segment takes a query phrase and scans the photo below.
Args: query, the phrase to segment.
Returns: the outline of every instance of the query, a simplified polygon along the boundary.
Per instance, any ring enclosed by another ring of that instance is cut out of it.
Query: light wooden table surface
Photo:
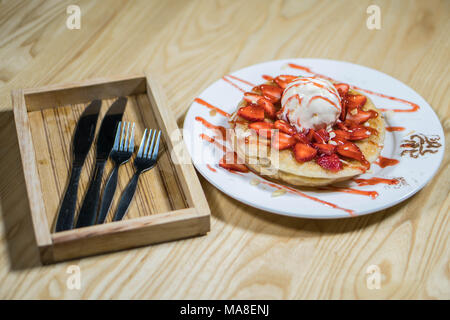
[[[355,298],[450,299],[449,204],[449,188],[448,151],[435,179],[413,198],[385,211],[357,218],[335,221],[318,221],[277,216],[251,208],[228,197],[200,178],[212,212],[212,230],[207,236],[168,243],[42,267],[39,263],[33,237],[9,95],[11,89],[153,70],[160,74],[173,110],[181,124],[191,100],[211,83],[225,74],[252,64],[275,59],[299,57],[327,58],[352,62],[380,70],[406,83],[426,99],[440,117],[449,142],[450,1],[248,1],[147,1],[104,0],[100,1],[0,1],[0,109],[0,238],[0,298],[204,298],[245,299],[249,298],[302,299]],[[67,30],[66,25],[66,7],[70,4],[80,5],[82,15],[81,30]],[[372,3],[381,8],[381,30],[368,30],[366,9]],[[371,265],[379,265],[382,281],[380,290],[371,290],[366,286],[367,268]],[[66,285],[70,265],[79,265],[81,272],[81,290],[69,290]]]

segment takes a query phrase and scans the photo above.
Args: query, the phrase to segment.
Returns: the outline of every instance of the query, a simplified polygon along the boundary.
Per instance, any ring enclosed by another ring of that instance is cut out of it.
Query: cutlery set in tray
[[[119,166],[129,161],[134,152],[134,123],[125,123],[121,122],[127,103],[127,98],[121,96],[109,108],[102,121],[96,143],[96,155],[95,164],[91,179],[79,212],[76,224],[77,228],[103,223],[108,213],[117,185]],[[86,107],[78,122],[74,135],[72,148],[73,154],[72,170],[64,198],[61,204],[56,224],[55,232],[73,229],[78,191],[79,180],[82,168],[94,138],[102,101],[95,100]],[[124,191],[112,220],[119,221],[124,217],[135,193],[140,174],[153,168],[157,161],[161,131],[145,129],[134,163],[136,170]],[[100,204],[100,190],[105,166],[109,157],[114,162],[114,166],[105,185]]]
[[[34,235],[41,259],[44,264],[206,234],[210,228],[210,210],[194,168],[186,156],[188,152],[164,93],[153,75],[136,75],[89,80],[72,84],[59,84],[38,88],[13,90],[12,95],[14,116],[25,182],[24,202],[28,200]]]

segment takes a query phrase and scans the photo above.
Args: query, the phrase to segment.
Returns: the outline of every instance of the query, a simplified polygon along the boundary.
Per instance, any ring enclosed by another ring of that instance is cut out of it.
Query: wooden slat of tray
[[[49,226],[53,231],[60,200],[63,195],[69,174],[71,162],[71,139],[78,119],[87,104],[77,104],[28,112],[33,142],[34,142],[38,170]],[[162,141],[160,148],[160,156],[156,167],[142,175],[135,195],[125,220],[180,209],[187,208],[187,204],[164,141]],[[145,128],[157,128],[156,121],[146,94],[128,96],[127,105],[123,120],[136,122],[135,143],[137,148]],[[134,172],[133,161],[131,160],[120,168],[118,186],[107,221],[111,221],[111,217],[116,207],[120,195]],[[95,152],[94,144],[88,155],[81,175],[77,208],[80,206],[86,189],[94,162]],[[102,117],[115,99],[104,99],[97,127],[99,129]],[[106,167],[103,182],[104,183],[112,167],[110,160]]]

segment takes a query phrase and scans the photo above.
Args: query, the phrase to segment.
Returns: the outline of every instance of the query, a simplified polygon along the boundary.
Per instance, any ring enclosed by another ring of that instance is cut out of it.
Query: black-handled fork
[[[146,129],[142,138],[138,152],[134,162],[136,170],[133,176],[124,191],[121,198],[112,221],[119,221],[125,216],[135,193],[137,187],[139,176],[143,173],[153,168],[157,161],[161,131],[151,129],[149,131]]]
[[[119,122],[118,126],[112,151],[109,158],[114,162],[114,167],[111,172],[104,188],[97,224],[100,224],[104,222],[109,210],[117,185],[119,167],[129,161],[134,151],[134,135],[135,123]]]

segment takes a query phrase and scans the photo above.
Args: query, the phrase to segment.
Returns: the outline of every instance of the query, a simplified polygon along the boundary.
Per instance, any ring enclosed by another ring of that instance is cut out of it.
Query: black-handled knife
[[[127,102],[127,98],[123,97],[119,97],[111,106],[103,119],[97,139],[96,160],[94,171],[87,191],[80,210],[76,224],[76,228],[88,226],[95,224],[99,202],[101,182],[105,165],[108,158],[113,147],[117,125],[121,121]]]
[[[95,130],[101,106],[101,100],[95,100],[90,104],[88,105],[78,121],[76,129],[73,137],[72,148],[73,158],[72,169],[66,191],[58,213],[55,231],[57,232],[72,229],[74,219],[78,189],[79,180],[82,166],[89,151],[95,136]]]

